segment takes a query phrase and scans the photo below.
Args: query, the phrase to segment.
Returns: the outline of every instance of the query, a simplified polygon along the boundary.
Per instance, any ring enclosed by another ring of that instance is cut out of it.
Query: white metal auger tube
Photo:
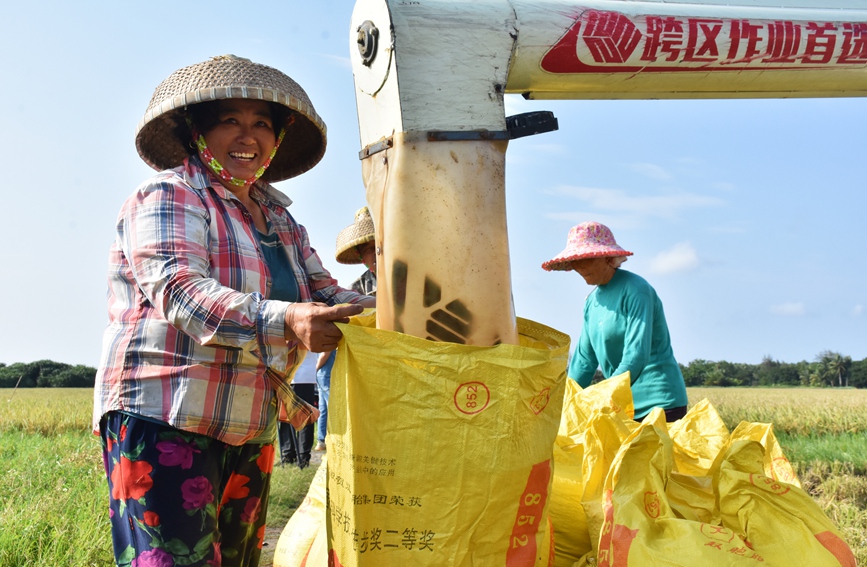
[[[742,0],[740,7],[721,0],[697,0],[690,2],[611,0],[566,1],[562,0],[358,0],[350,25],[350,51],[355,79],[365,187],[377,230],[378,262],[378,327],[428,338],[477,345],[516,342],[505,212],[504,168],[507,142],[516,135],[508,128],[503,106],[503,93],[519,93],[528,98],[739,98],[867,95],[867,10],[861,0]]]
[[[352,53],[362,137],[364,183],[377,231],[378,327],[437,340],[480,345],[517,342],[514,310],[512,305],[504,187],[505,151],[508,142],[502,96],[513,43],[514,15],[507,2],[417,2],[413,10],[395,12],[383,1],[361,1],[356,6],[352,23],[352,40],[362,42]],[[413,30],[410,38],[395,40],[392,27]],[[454,50],[471,32],[474,37],[473,48]]]

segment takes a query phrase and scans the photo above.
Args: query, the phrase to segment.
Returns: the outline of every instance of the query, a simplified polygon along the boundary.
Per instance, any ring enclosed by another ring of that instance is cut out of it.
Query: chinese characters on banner
[[[551,73],[650,72],[688,72],[692,71],[794,69],[847,66],[854,67],[867,67],[867,22],[845,22],[799,21],[662,16],[630,16],[614,11],[585,10],[567,32],[542,58],[541,68]]]

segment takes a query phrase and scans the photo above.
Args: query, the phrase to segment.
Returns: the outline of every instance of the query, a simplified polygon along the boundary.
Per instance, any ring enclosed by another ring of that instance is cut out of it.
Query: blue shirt
[[[680,369],[674,357],[662,304],[655,291],[646,280],[635,274],[618,268],[609,283],[594,288],[585,301],[583,329],[569,365],[568,375],[583,387],[588,387],[598,367],[606,379],[630,371],[636,420],[642,418],[655,407],[668,409],[686,406],[688,402],[685,385]]]

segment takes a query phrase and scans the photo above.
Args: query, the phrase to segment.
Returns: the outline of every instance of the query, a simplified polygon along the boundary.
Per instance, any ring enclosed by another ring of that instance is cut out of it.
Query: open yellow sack
[[[542,325],[519,319],[520,346],[477,347],[429,341],[394,332],[374,329],[373,315],[364,314],[341,328],[344,334],[332,372],[329,411],[327,532],[330,565],[423,566],[464,566],[495,565],[530,567],[552,563],[551,536],[547,522],[552,473],[552,448],[561,413],[569,337]]]

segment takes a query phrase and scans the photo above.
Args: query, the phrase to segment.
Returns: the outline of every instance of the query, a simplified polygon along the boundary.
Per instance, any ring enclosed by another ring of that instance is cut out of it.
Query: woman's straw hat
[[[292,79],[278,70],[232,55],[223,55],[177,70],[157,87],[143,118],[136,128],[136,147],[143,160],[158,171],[179,166],[191,152],[178,135],[178,130],[185,131],[187,127],[184,116],[185,107],[202,102],[225,99],[249,99],[273,102],[291,109],[294,120],[286,128],[286,139],[261,179],[272,182],[284,180],[303,173],[318,163],[324,154],[326,145],[326,126],[314,109],[305,91]]]
[[[336,259],[339,263],[346,264],[358,264],[362,263],[362,259],[356,248],[358,246],[374,240],[375,236],[375,231],[373,221],[367,206],[356,211],[355,220],[352,224],[340,231],[337,237],[336,248]]]
[[[542,268],[548,271],[567,271],[572,270],[571,261],[587,258],[629,256],[634,254],[618,246],[610,229],[600,223],[590,221],[574,226],[569,232],[566,248],[554,258],[542,264]]]

